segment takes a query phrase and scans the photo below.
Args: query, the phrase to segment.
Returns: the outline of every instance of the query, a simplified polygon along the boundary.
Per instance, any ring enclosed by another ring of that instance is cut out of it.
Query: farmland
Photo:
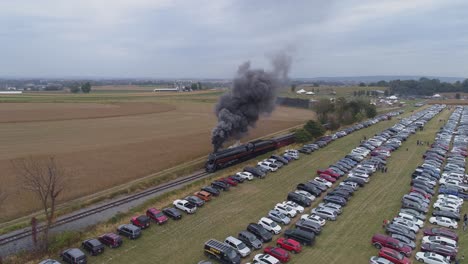
[[[103,256],[93,258],[94,263],[144,263],[150,260],[170,260],[177,263],[193,263],[203,258],[202,244],[209,238],[223,239],[229,235],[235,235],[250,222],[255,222],[278,202],[284,200],[286,193],[292,190],[297,183],[310,179],[314,176],[316,170],[327,166],[342,157],[358,144],[364,135],[368,137],[392,125],[395,121],[385,121],[366,129],[361,130],[341,139],[309,156],[305,156],[278,172],[270,175],[264,180],[255,180],[251,183],[246,183],[222,195],[199,210],[195,215],[185,216],[179,222],[171,221],[167,225],[154,227],[144,232],[143,237],[135,241],[126,241],[123,249],[107,250]],[[312,258],[319,263],[361,263],[367,261],[370,256],[376,253],[369,241],[373,233],[381,231],[381,221],[394,215],[399,207],[402,194],[408,190],[411,172],[421,161],[421,155],[425,149],[422,145],[416,148],[416,140],[432,140],[440,125],[438,118],[446,119],[450,112],[446,110],[427,124],[424,131],[411,137],[401,148],[394,153],[389,163],[389,173],[376,173],[370,184],[358,191],[345,209],[343,215],[334,223],[329,222],[314,246],[293,257],[292,263],[309,263]],[[199,188],[203,182],[186,190],[187,194]],[[101,227],[100,232],[114,228],[115,224]],[[220,173],[216,177],[232,173],[234,168]],[[157,200],[153,205],[159,207],[167,205]],[[168,200],[178,198],[171,195]]]
[[[213,105],[221,92],[207,91],[203,92],[177,94],[171,93],[107,93],[85,94],[45,93],[26,93],[22,95],[0,96],[0,135],[0,165],[2,186],[9,194],[0,214],[0,220],[4,221],[38,210],[39,206],[34,198],[20,188],[20,183],[11,164],[11,160],[27,156],[40,157],[51,155],[56,156],[60,164],[70,172],[67,182],[68,188],[62,197],[62,202],[98,192],[114,186],[120,185],[206,155],[211,151],[210,132],[216,121],[213,112]],[[258,125],[245,140],[251,139],[296,126],[314,117],[313,111],[283,107],[279,107],[271,116],[262,118]]]

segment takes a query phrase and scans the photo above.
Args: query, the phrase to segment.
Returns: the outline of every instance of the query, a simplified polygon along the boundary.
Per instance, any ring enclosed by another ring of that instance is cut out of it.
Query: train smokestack
[[[240,65],[238,69],[237,74],[233,81],[233,87],[227,92],[221,96],[215,108],[215,113],[218,119],[218,123],[212,131],[212,141],[214,152],[217,152],[222,146],[225,141],[231,138],[238,140],[247,134],[250,127],[254,127],[261,114],[270,114],[274,109],[277,92],[282,82],[287,80],[292,60],[290,53],[283,51],[271,56],[272,71],[268,72],[262,69],[251,69],[250,62],[248,61]]]

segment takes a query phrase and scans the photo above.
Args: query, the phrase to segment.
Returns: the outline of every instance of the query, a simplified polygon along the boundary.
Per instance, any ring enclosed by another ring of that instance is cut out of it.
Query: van
[[[248,246],[253,249],[261,249],[262,247],[262,242],[253,234],[247,231],[241,231],[238,235],[238,239],[245,243]]]
[[[224,243],[230,246],[236,250],[242,257],[246,257],[246,256],[250,255],[251,251],[245,244],[245,243],[236,238],[232,236],[230,236],[225,239]]]
[[[206,242],[205,241],[204,250],[205,255],[209,257],[210,258],[214,258],[221,262],[221,263],[228,264],[240,264],[241,260],[240,256],[236,250],[235,250],[230,246],[217,240],[211,239]]]
[[[287,198],[288,201],[292,201],[304,207],[308,207],[311,205],[312,201],[309,199],[299,194],[293,192],[289,192]]]
[[[289,229],[284,232],[284,235],[286,238],[290,238],[295,240],[299,242],[304,245],[312,246],[313,245],[315,240],[315,236],[314,233],[302,230],[296,229]]]

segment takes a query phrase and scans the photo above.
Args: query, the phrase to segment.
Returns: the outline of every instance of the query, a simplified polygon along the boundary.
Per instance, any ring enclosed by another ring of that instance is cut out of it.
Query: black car
[[[229,185],[221,181],[213,181],[211,184],[211,186],[219,190],[228,191],[229,189]]]
[[[347,203],[346,199],[340,196],[334,195],[326,195],[323,200],[327,202],[334,203],[338,204],[342,206],[345,206]]]
[[[171,218],[175,220],[181,219],[182,217],[182,216],[181,212],[177,209],[173,207],[169,207],[162,210],[162,211],[166,216]]]
[[[317,223],[306,219],[300,219],[295,225],[298,229],[310,232],[312,232],[316,235],[318,235],[320,234],[322,229],[320,225],[320,224]]]
[[[419,203],[414,202],[406,200],[403,200],[402,203],[402,208],[409,208],[418,211],[418,212],[426,214],[428,210],[428,208],[420,205]]]
[[[307,245],[311,246],[313,245],[315,240],[315,236],[314,233],[298,229],[289,229],[284,232],[284,236],[287,238],[289,238],[293,239],[297,241],[303,245]]]
[[[329,188],[323,184],[317,182],[313,180],[311,180],[307,182],[312,185],[318,189],[322,192],[326,191]]]
[[[305,154],[310,154],[314,151],[312,149],[303,147],[297,150],[300,151],[298,152]]]
[[[431,195],[434,195],[435,192],[434,191],[432,188],[425,186],[427,185],[417,184],[413,184],[412,188],[415,188],[420,189]]]
[[[305,207],[309,207],[311,205],[312,201],[304,196],[294,192],[289,192],[287,198],[288,201],[292,201],[300,205],[301,206]]]
[[[434,210],[432,213],[433,217],[434,216],[446,217],[454,220],[458,222],[459,221],[461,220],[460,214],[455,212],[439,210]]]
[[[344,182],[352,182],[356,183],[361,187],[365,186],[365,181],[362,179],[360,179],[356,177],[350,177],[346,179],[345,178]]]
[[[283,157],[278,155],[271,155],[271,158],[275,159],[284,164],[285,165],[289,163],[289,161]]]
[[[82,242],[82,246],[84,250],[88,251],[91,255],[95,256],[100,254],[104,252],[104,245],[97,239],[89,239]]]
[[[206,203],[203,200],[196,196],[191,195],[193,196],[188,196],[184,198],[186,200],[191,204],[197,207],[201,207]]]
[[[322,193],[322,191],[318,189],[313,185],[309,183],[301,183],[296,186],[296,187],[298,190],[302,190],[307,192],[317,197]]]
[[[228,177],[230,179],[238,183],[244,183],[245,179],[237,175],[232,175]]]
[[[328,195],[337,196],[341,197],[347,200],[349,200],[350,196],[351,196],[351,192],[348,191],[343,189],[337,189],[339,188],[335,189],[329,193],[328,194]]]
[[[140,237],[141,235],[141,228],[132,224],[124,224],[119,226],[118,225],[117,230],[118,234],[126,237],[130,239],[136,239]]]
[[[347,192],[351,195],[353,195],[354,191],[355,191],[354,188],[350,187],[352,186],[344,185],[340,185],[336,188],[334,189],[337,190],[343,190]]]
[[[266,176],[266,173],[261,170],[260,170],[255,167],[252,167],[248,166],[243,169],[245,172],[249,172],[250,173],[256,177],[262,178]]]
[[[209,186],[204,186],[206,187],[202,187],[201,190],[204,191],[208,192],[209,193],[214,196],[219,196],[220,192],[219,190],[213,187]]]
[[[269,242],[272,240],[272,233],[268,232],[264,227],[258,224],[254,223],[250,223],[247,227],[247,231],[248,231],[255,235],[262,243]]]
[[[389,224],[386,228],[386,233],[389,234],[398,234],[406,237],[414,241],[416,237],[415,233],[401,226],[393,224]]]
[[[76,248],[71,248],[64,251],[60,254],[60,256],[65,263],[74,264],[86,264],[87,262],[87,257],[80,249]]]

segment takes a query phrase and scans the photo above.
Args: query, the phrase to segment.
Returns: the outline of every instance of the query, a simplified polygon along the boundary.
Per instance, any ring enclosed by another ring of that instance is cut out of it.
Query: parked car
[[[279,203],[277,204],[276,204],[274,209],[277,210],[282,213],[286,215],[291,218],[295,217],[297,213],[297,211],[293,208],[291,206],[280,203]]]
[[[237,172],[236,175],[241,177],[246,180],[252,181],[254,179],[254,175],[252,173],[245,171],[241,172]]]
[[[450,261],[448,260],[443,256],[435,253],[429,252],[417,252],[415,257],[419,262],[431,264],[450,264]]]
[[[238,239],[232,236],[230,236],[225,239],[224,243],[230,246],[234,249],[243,257],[250,255],[251,251],[245,244],[245,243]]]
[[[300,253],[302,251],[302,247],[300,243],[297,241],[293,239],[289,238],[290,239],[281,237],[277,239],[276,244],[277,246],[289,251],[296,253]]]
[[[454,261],[456,258],[458,252],[456,249],[438,244],[434,244],[426,243],[421,245],[421,251],[424,252],[433,252],[449,258]]]
[[[112,248],[116,248],[121,246],[123,242],[122,238],[118,235],[113,233],[108,233],[99,237],[98,240],[105,245],[106,245]]]
[[[188,196],[183,199],[187,201],[191,204],[197,207],[201,207],[205,204],[204,200],[194,195],[190,196]]]
[[[276,210],[270,210],[268,214],[268,218],[269,218],[276,222],[281,224],[286,225],[290,223],[290,218]]]
[[[250,223],[247,227],[247,231],[251,232],[253,234],[263,243],[270,242],[272,239],[272,234],[268,231],[261,225],[256,223]]]
[[[117,233],[130,239],[136,239],[140,237],[141,235],[141,228],[138,227],[132,224],[124,224],[117,227]]]
[[[372,237],[371,241],[372,245],[373,245],[378,249],[380,249],[384,247],[394,249],[408,257],[411,256],[412,248],[409,248],[411,247],[405,245],[396,239],[389,236],[384,235],[380,234],[376,234]]]
[[[182,218],[182,216],[181,212],[177,209],[173,207],[170,207],[163,209],[163,213],[168,217],[172,218],[174,220],[178,220]]]
[[[212,198],[212,194],[206,191],[197,191],[199,192],[195,192],[194,195],[195,196],[201,199],[206,202],[210,201]]]
[[[456,221],[446,217],[431,217],[428,221],[432,224],[436,224],[441,226],[446,227],[453,229],[457,229],[458,228],[458,224]]]
[[[146,211],[146,216],[153,220],[154,221],[159,224],[164,224],[168,219],[161,211],[155,208],[151,208]]]
[[[186,200],[178,199],[173,202],[174,207],[175,207],[180,210],[185,212],[188,214],[192,214],[196,212],[197,207],[192,204]]]
[[[383,247],[385,248],[381,248],[379,252],[379,256],[387,259],[396,264],[411,264],[411,261],[401,253],[393,249],[387,248]]]
[[[61,252],[60,256],[65,263],[74,264],[86,264],[87,262],[87,257],[80,249],[76,248],[69,248],[71,249],[67,249]]]
[[[46,260],[42,260],[42,261],[38,263],[41,264],[62,264],[56,260],[52,259],[44,259]]]
[[[297,229],[289,229],[284,232],[284,236],[289,239],[290,238],[291,238],[299,242],[304,245],[308,245],[311,246],[313,245],[315,241],[315,237],[314,233],[301,230]]]
[[[263,264],[279,264],[280,262],[279,260],[272,256],[268,254],[256,254],[254,258],[254,263]]]
[[[314,222],[320,225],[320,226],[324,226],[326,224],[326,220],[319,216],[314,214],[303,214],[301,217],[301,219],[306,219]]]
[[[144,215],[139,215],[141,216],[135,216],[131,218],[130,223],[141,228],[142,229],[148,228],[150,225],[150,219],[148,216]]]
[[[102,243],[97,239],[93,238],[94,239],[89,239],[82,242],[82,246],[84,250],[88,251],[92,256],[95,256],[100,254],[104,252],[104,244]]]
[[[318,235],[320,234],[322,229],[320,224],[317,223],[306,219],[299,219],[301,220],[297,221],[295,225],[298,229],[310,232],[312,232],[316,235]]]
[[[216,240],[212,239],[211,239],[204,243],[204,248],[205,256],[206,254],[209,258],[213,258],[216,259],[222,263],[231,264],[240,264],[241,262],[241,258],[237,251],[231,247],[231,246]]]
[[[454,240],[454,241],[458,241],[458,235],[454,232],[450,230],[443,228],[425,228],[423,232],[424,236],[441,236]]]
[[[220,194],[219,190],[211,186],[205,186],[201,188],[201,190],[211,194],[213,196],[219,196]]]
[[[238,235],[238,239],[245,243],[248,246],[253,249],[260,249],[262,246],[262,242],[253,234],[247,231],[240,231]]]
[[[274,234],[279,234],[281,231],[281,226],[280,226],[274,221],[266,217],[262,217],[259,221],[258,224],[259,224],[268,231]]]
[[[369,261],[369,264],[392,264],[394,263],[382,257],[374,256],[372,256]]]
[[[268,254],[274,257],[280,261],[282,263],[288,262],[290,259],[290,254],[285,250],[279,247],[277,247],[269,246],[264,249],[264,253]]]
[[[216,189],[225,191],[229,191],[230,187],[230,185],[223,182],[223,181],[216,180],[211,183],[211,186]]]

